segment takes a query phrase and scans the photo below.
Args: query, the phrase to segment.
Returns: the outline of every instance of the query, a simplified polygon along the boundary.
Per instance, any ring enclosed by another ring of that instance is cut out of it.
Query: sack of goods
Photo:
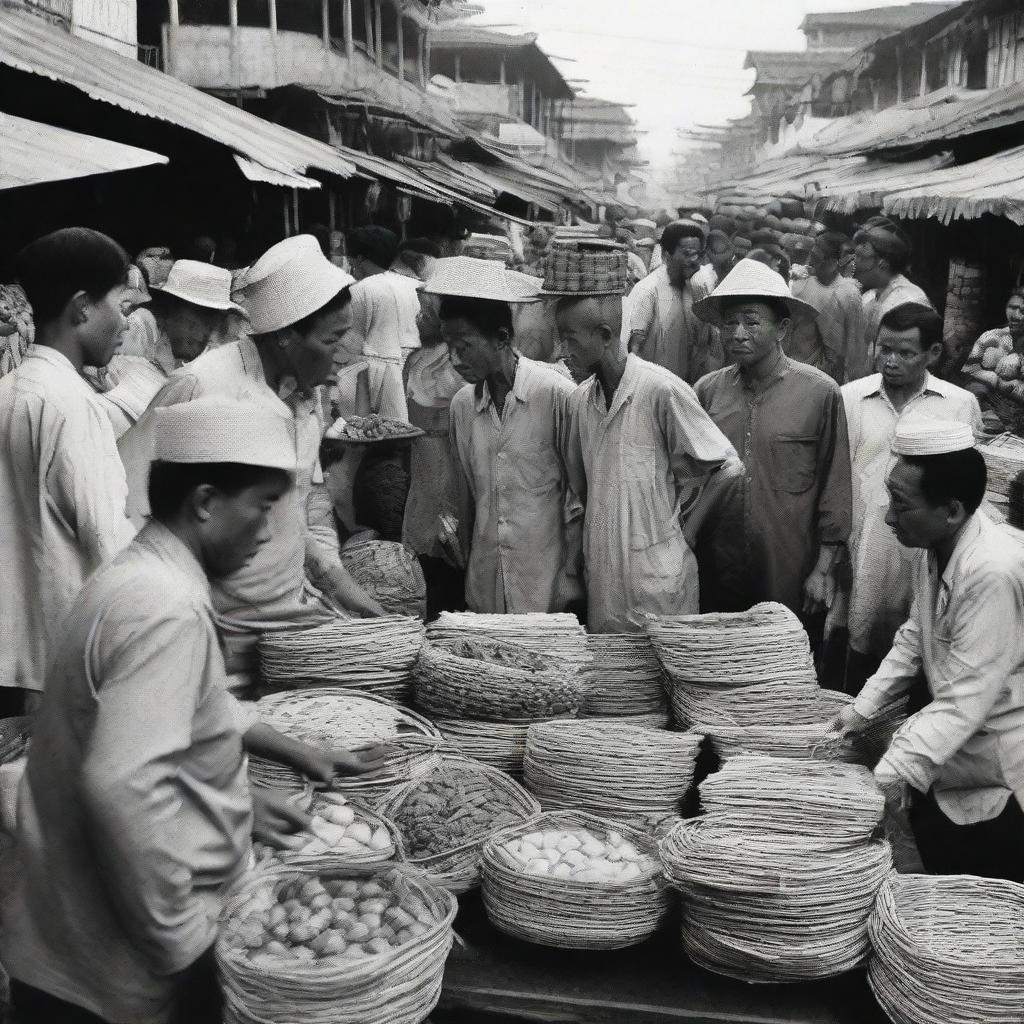
[[[270,1021],[301,1021],[305,1024],[419,1024],[431,1013],[440,996],[444,965],[453,940],[452,923],[458,906],[452,895],[397,868],[358,868],[317,872],[279,866],[248,875],[227,900],[215,951],[226,1005],[225,1024],[265,1024]]]
[[[489,837],[502,829],[530,820],[540,813],[541,808],[536,800],[503,772],[457,754],[441,753],[423,770],[418,770],[413,781],[392,791],[381,805],[381,811],[393,821],[400,834],[409,863],[425,872],[430,881],[457,894],[471,890],[480,884],[482,846]]]
[[[893,875],[881,887],[869,925],[873,951],[868,970],[869,983],[880,1005],[895,1024],[1019,1024],[1024,1015],[1024,885],[972,876]]]
[[[667,879],[683,894],[683,944],[689,959],[709,970],[746,981],[787,982],[831,977],[861,965],[868,953],[868,920],[877,890],[893,866],[888,842],[874,839],[885,803],[870,773],[859,766],[790,760],[760,756],[739,756],[699,786],[705,816],[681,823],[661,841],[660,854]]]
[[[394,824],[371,809],[331,791],[318,791],[293,798],[293,802],[312,817],[310,827],[289,837],[290,846],[283,850],[254,841],[253,850],[256,865],[261,868],[280,864],[301,867],[311,867],[323,870],[352,866],[375,865],[402,858],[402,840]]]
[[[410,780],[412,763],[437,746],[441,736],[432,724],[421,716],[381,697],[355,693],[345,688],[323,687],[276,694],[261,699],[255,705],[261,720],[286,735],[323,749],[341,748],[356,750],[382,744],[386,747],[385,767],[372,774],[334,777],[333,787],[346,795],[373,804],[395,786]],[[259,757],[249,757],[249,776],[253,784],[302,792],[309,782],[291,769]]]
[[[649,832],[657,832],[666,822],[674,824],[680,813],[680,804],[692,784],[701,735],[659,731],[628,724],[618,718],[601,720],[555,721],[529,727],[524,765],[524,784],[540,800],[544,810],[569,809],[581,810]]]
[[[267,632],[261,636],[258,647],[261,681],[266,690],[276,691],[329,684],[403,700],[410,694],[412,673],[424,640],[424,627],[420,620],[406,616],[392,615],[373,619],[337,620],[308,630]]]
[[[495,834],[483,849],[483,900],[490,921],[497,929],[518,938],[545,946],[572,949],[617,949],[640,943],[655,932],[669,909],[670,893],[663,879],[655,842],[642,832],[579,812],[553,812]]]
[[[632,634],[591,634],[586,638],[590,661],[584,674],[586,691],[581,718],[623,717],[633,720],[630,724],[640,724],[656,728],[666,728],[669,724],[667,680],[649,637],[642,633]]]

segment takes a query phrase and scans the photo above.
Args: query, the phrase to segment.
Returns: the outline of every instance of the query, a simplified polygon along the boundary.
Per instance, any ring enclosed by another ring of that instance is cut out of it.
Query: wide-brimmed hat
[[[742,299],[770,299],[784,302],[794,322],[805,323],[816,319],[819,312],[813,305],[793,296],[789,287],[780,274],[758,261],[744,258],[729,272],[710,295],[694,303],[693,312],[704,321],[714,324],[721,324],[723,306],[730,301]]]
[[[544,260],[545,272],[543,294],[549,296],[597,296],[625,294],[627,285],[628,259],[625,246],[606,240],[589,239],[582,241],[560,241],[556,238],[552,251]]]
[[[241,308],[231,300],[232,275],[229,270],[208,263],[186,259],[181,259],[174,262],[166,279],[161,285],[152,287],[154,291],[173,296],[192,305],[221,312],[234,311],[242,312]]]
[[[422,290],[428,294],[480,299],[510,303],[522,303],[538,301],[540,289],[540,280],[507,269],[501,261],[462,256],[438,259]]]
[[[255,334],[265,334],[286,328],[306,318],[329,303],[338,293],[354,284],[356,279],[326,259],[318,240],[313,235],[296,235],[272,246],[246,271],[240,282],[240,296]]]

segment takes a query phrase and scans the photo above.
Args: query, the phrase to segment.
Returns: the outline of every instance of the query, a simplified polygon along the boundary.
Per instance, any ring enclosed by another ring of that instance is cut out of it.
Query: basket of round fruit
[[[445,961],[453,940],[452,924],[458,905],[451,894],[397,866],[315,871],[280,865],[251,873],[229,894],[215,950],[225,1001],[225,1024],[262,1024],[301,1021],[305,1024],[421,1024],[439,1000]]]
[[[663,877],[655,841],[640,831],[581,812],[563,811],[545,814],[495,834],[483,846],[482,896],[489,919],[501,932],[548,947],[583,949],[616,949],[640,943],[656,931],[670,907],[670,892]]]

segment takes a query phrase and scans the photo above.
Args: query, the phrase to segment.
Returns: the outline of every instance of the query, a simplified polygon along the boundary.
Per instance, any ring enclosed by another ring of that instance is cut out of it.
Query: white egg
[[[536,846],[528,842],[524,839],[521,843],[519,852],[519,856],[527,860],[538,859],[541,855],[541,850]]]
[[[574,869],[578,869],[589,864],[588,858],[579,850],[568,850],[562,854],[561,861],[569,865]]]
[[[603,856],[605,852],[605,845],[594,838],[590,838],[582,843],[581,848],[581,852],[589,858],[598,858]]]
[[[620,862],[622,859],[620,851],[617,847],[606,847],[604,854],[604,858],[607,862],[615,864]]]
[[[634,845],[626,841],[617,849],[622,860],[628,862],[635,862],[639,859],[641,855]]]
[[[538,875],[545,875],[549,874],[550,863],[547,860],[538,858],[529,862],[526,866],[527,872]]]
[[[558,850],[563,853],[580,850],[581,842],[576,836],[569,834],[560,839],[557,845]]]
[[[539,847],[543,845],[544,839],[544,833],[538,832],[534,832],[523,836],[521,841],[524,845],[529,844],[535,847]]]
[[[551,876],[561,879],[569,879],[572,875],[572,867],[567,863],[562,862],[553,866],[550,871]]]
[[[624,882],[641,878],[642,872],[636,863],[627,863],[623,865],[622,870],[619,876],[620,880]]]
[[[614,847],[618,847],[625,841],[623,836],[618,832],[614,830],[610,830],[607,832],[606,841],[607,845]]]

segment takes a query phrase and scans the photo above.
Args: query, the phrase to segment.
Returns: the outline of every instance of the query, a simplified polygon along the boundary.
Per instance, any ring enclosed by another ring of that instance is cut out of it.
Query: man
[[[901,544],[916,551],[911,614],[896,635],[892,649],[851,707],[844,710],[831,727],[859,732],[880,709],[907,692],[922,671],[932,700],[899,730],[874,772],[894,810],[910,804],[910,820],[925,869],[934,873],[972,874],[1024,882],[1024,631],[1024,549],[1017,540],[996,527],[978,510],[986,488],[986,467],[968,424],[907,416],[897,426],[892,450],[898,459],[886,482],[891,499],[886,519]]]
[[[695,301],[710,295],[734,265],[736,256],[732,240],[723,230],[713,229],[708,233],[706,253],[710,261],[700,268],[689,281]]]
[[[905,622],[910,609],[914,553],[900,545],[887,523],[889,500],[884,478],[892,463],[891,448],[897,429],[908,415],[966,423],[978,434],[981,429],[981,413],[977,399],[966,390],[932,376],[929,370],[942,355],[942,318],[929,306],[904,303],[883,316],[877,344],[882,371],[841,388],[849,430],[853,491],[853,525],[850,548],[853,575],[849,614],[850,652],[846,689],[856,692],[890,650],[897,629]]]
[[[4,907],[3,961],[12,978],[12,1002],[24,1024],[109,1021],[113,1024],[212,1024],[220,1019],[212,951],[224,890],[247,867],[251,831],[264,841],[285,843],[284,833],[309,822],[281,796],[248,789],[242,745],[264,747],[268,732],[293,753],[304,747],[257,723],[226,691],[223,659],[210,608],[209,578],[226,578],[252,560],[270,538],[271,511],[289,489],[295,449],[286,420],[254,405],[209,398],[156,412],[155,461],[149,483],[152,518],[124,553],[89,579],[61,627],[19,799],[19,878]],[[309,769],[340,759],[325,752],[310,751]],[[350,769],[364,769],[357,756],[343,753]]]
[[[850,471],[845,418],[838,386],[820,371],[789,359],[782,349],[794,321],[814,318],[816,309],[793,297],[786,282],[769,268],[750,259],[741,261],[710,296],[697,305],[697,314],[721,326],[727,351],[735,364],[704,377],[695,388],[700,404],[740,454],[746,474],[732,490],[728,516],[718,523],[711,547],[716,570],[703,576],[705,605],[709,611],[741,611],[761,601],[779,601],[805,620],[813,639],[823,626],[832,566],[848,539],[850,528]]]
[[[663,264],[641,281],[630,294],[630,350],[645,360],[663,367],[690,384],[721,364],[716,337],[712,329],[700,321],[693,312],[694,293],[689,281],[700,268],[705,246],[705,227],[693,221],[676,221],[665,227],[661,239]]]
[[[125,284],[129,257],[115,241],[89,228],[67,228],[34,241],[16,256],[17,275],[35,314],[35,342],[19,366],[0,381],[0,557],[3,581],[0,591],[0,682],[10,713],[18,713],[20,702],[32,709],[43,686],[46,661],[60,623],[88,576],[126,546],[135,532],[125,513],[126,483],[110,421],[101,401],[80,374],[85,366],[105,367],[117,350],[125,324]]]
[[[808,256],[808,276],[793,283],[792,294],[819,310],[816,321],[795,325],[786,343],[785,352],[791,358],[820,369],[842,385],[846,379],[848,360],[859,352],[863,333],[863,308],[861,294],[853,282],[841,276],[839,265],[845,240],[841,234],[829,232],[816,237]]]
[[[322,431],[316,389],[332,377],[335,357],[351,324],[350,295],[353,278],[327,261],[313,236],[299,235],[274,245],[247,272],[241,298],[250,317],[253,336],[210,351],[174,373],[154,400],[147,415],[121,439],[121,454],[128,460],[148,460],[151,456],[151,411],[212,394],[249,401],[292,420],[295,431],[296,482],[287,499],[273,506],[271,540],[242,571],[213,585],[214,607],[227,644],[229,672],[235,676],[253,672],[256,640],[264,630],[312,627],[342,613],[381,615],[383,609],[353,582],[339,560],[337,531],[312,532],[315,511],[328,502],[318,456]],[[132,510],[141,519],[148,510],[145,497],[133,487]],[[135,470],[129,477],[141,479]]]
[[[690,387],[673,374],[626,351],[621,343],[622,299],[618,294],[598,297],[567,296],[558,303],[557,320],[569,367],[575,378],[585,380],[570,397],[564,442],[572,489],[585,505],[583,546],[587,589],[588,627],[591,632],[642,632],[647,614],[690,614],[698,612],[699,586],[692,544],[704,520],[715,507],[718,496],[739,468],[733,447],[701,409]]]
[[[428,292],[441,296],[440,322],[454,368],[468,383],[452,398],[449,411],[451,446],[472,498],[473,516],[466,580],[466,602],[472,612],[517,613],[565,611],[582,593],[574,572],[578,565],[578,529],[572,522],[573,505],[559,442],[559,432],[573,383],[552,368],[524,357],[515,350],[511,304],[529,301],[519,280],[511,279],[498,262],[461,257],[446,261],[426,285]]]
[[[877,337],[882,318],[888,311],[908,302],[932,305],[924,291],[903,275],[910,261],[912,248],[909,238],[896,224],[884,217],[873,217],[853,236],[855,277],[863,288],[864,330],[861,351],[850,357],[848,373],[852,380],[876,371]]]

